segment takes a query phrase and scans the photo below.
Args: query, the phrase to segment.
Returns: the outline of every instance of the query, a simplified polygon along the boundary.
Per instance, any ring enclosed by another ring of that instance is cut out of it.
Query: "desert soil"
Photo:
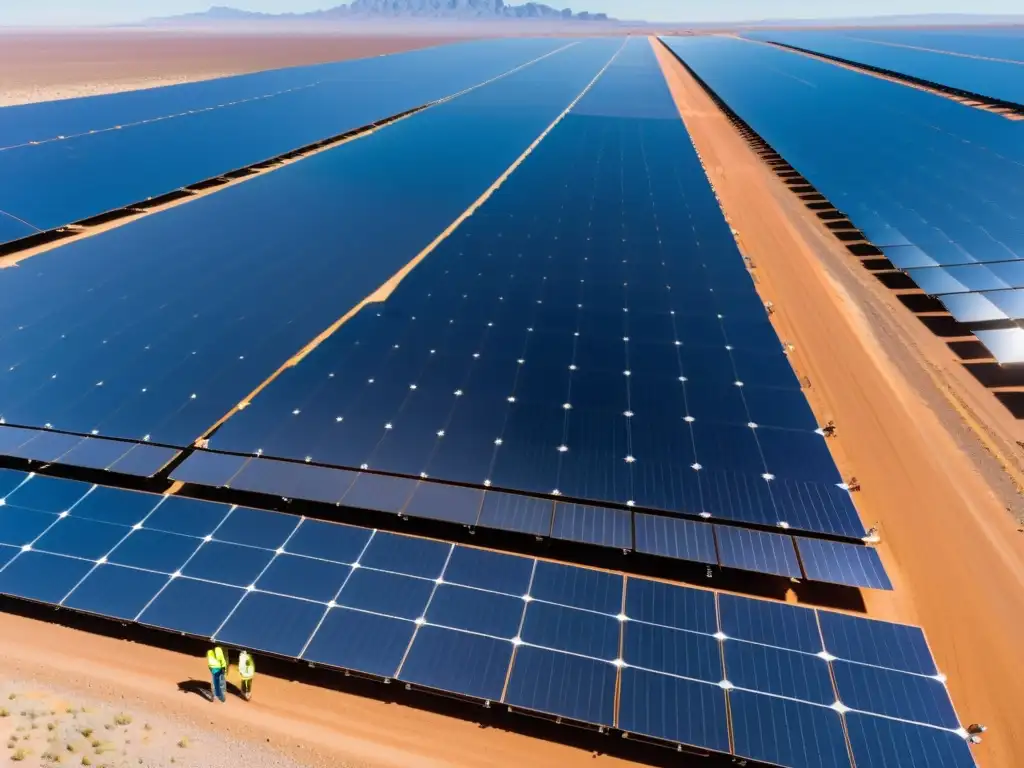
[[[0,31],[0,106],[77,97],[182,83],[248,72],[373,56],[452,42],[454,38],[407,35],[397,36],[369,36],[296,34],[290,35],[203,33],[192,34],[152,31],[53,32],[11,31]]]
[[[1018,657],[1024,630],[1024,538],[1007,509],[1016,494],[1012,483],[935,385],[928,346],[908,311],[897,312],[864,282],[864,269],[833,238],[823,235],[820,225],[770,172],[696,82],[658,43],[654,44],[678,106],[744,253],[752,259],[759,292],[777,308],[773,318],[782,338],[793,345],[792,358],[799,373],[810,378],[808,394],[820,420],[835,419],[839,435],[829,443],[845,476],[856,476],[863,488],[855,501],[867,525],[881,525],[881,555],[895,586],[894,593],[863,592],[869,616],[923,625],[963,722],[984,722],[990,729],[974,754],[984,768],[1013,768],[1024,754],[1024,729],[1017,714],[1024,711],[1024,668]]]
[[[80,721],[95,730],[90,739],[99,738],[114,745],[103,762],[122,768],[113,758],[144,758],[153,761],[142,765],[222,768],[221,756],[230,751],[236,756],[231,765],[284,768],[495,768],[515,765],[536,768],[624,768],[632,763],[547,740],[482,725],[478,722],[390,702],[385,692],[378,698],[359,696],[260,674],[259,663],[251,703],[230,695],[226,704],[212,703],[201,693],[210,689],[204,656],[188,655],[0,612],[0,682],[0,703],[14,720],[0,718],[0,733],[10,729],[19,735],[33,732],[14,730],[37,712],[38,729],[29,744],[36,766],[43,752],[54,748],[48,738],[59,731],[63,751]],[[122,712],[132,718],[130,725],[105,729]],[[574,731],[567,726],[551,727],[570,740]],[[237,672],[233,668],[228,683],[237,683]],[[82,748],[78,756],[98,757]],[[46,725],[55,720],[58,724],[52,733]],[[670,751],[658,749],[674,760],[679,759]],[[370,683],[375,691],[391,688]],[[79,758],[61,764],[81,765]],[[9,692],[20,695],[8,702]],[[81,714],[82,705],[93,711]],[[177,745],[185,737],[188,747]]]

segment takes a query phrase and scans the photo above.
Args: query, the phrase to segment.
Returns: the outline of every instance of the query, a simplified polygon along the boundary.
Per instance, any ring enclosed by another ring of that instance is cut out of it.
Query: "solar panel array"
[[[261,162],[452,95],[573,44],[572,40],[514,39],[464,43],[359,60],[268,73],[158,90],[74,100],[55,108],[52,102],[0,110],[0,177],[25,179],[27,183],[0,186],[0,210],[9,214],[0,226],[0,243],[102,214]]]
[[[31,257],[16,269],[0,269],[0,418],[8,424],[187,447],[265,380],[274,370],[384,282],[429,243],[481,194],[574,98],[613,55],[617,41],[597,40],[583,43],[496,82],[354,142],[314,156],[220,192]]]
[[[1020,75],[1020,67],[1024,62],[1024,36],[1001,36],[1008,58],[1002,59],[986,45],[973,53],[953,50],[930,47],[947,45],[942,41],[921,40],[918,32],[902,30],[880,34],[875,30],[865,30],[836,32],[783,30],[777,31],[746,33],[748,37],[787,44],[902,74],[994,99],[1024,105],[1024,80]]]
[[[206,485],[689,561],[847,585],[891,588],[876,551],[859,544],[865,530],[718,206],[647,41],[587,40],[375,134],[212,195],[33,257],[0,279],[0,455],[61,465]],[[880,765],[953,768],[974,763],[921,629],[276,512],[0,470],[0,594],[193,636],[664,741],[795,768]],[[0,137],[60,122],[93,126],[128,116],[171,127],[232,88],[247,108],[334,86],[299,70],[168,93],[166,103],[144,96],[45,108],[28,121],[0,111]],[[572,103],[576,104],[500,187],[398,284],[355,307],[437,237]],[[517,42],[475,69],[477,78],[491,65],[559,42]],[[337,330],[268,381],[275,369],[343,316]],[[241,114],[220,106],[202,115]]]
[[[666,42],[712,90],[859,228],[896,268],[904,270],[927,292],[933,291],[955,319],[973,331],[991,320],[1014,322],[1024,318],[1019,265],[1024,255],[1024,150],[1017,123],[993,114],[966,108],[946,98],[845,69],[800,54],[732,38],[666,38]],[[1014,331],[989,348],[1001,363],[1024,359],[1024,348],[1013,344]]]
[[[209,441],[215,450],[289,459],[583,500],[855,537],[865,531],[739,253],[663,81],[651,94],[631,88],[630,73],[640,68],[650,80],[660,76],[652,50],[643,39],[626,48],[609,71],[495,194],[407,277],[382,304],[370,304],[227,421]],[[631,118],[638,109],[654,118]]]
[[[920,629],[449,544],[263,511],[170,496],[159,496],[4,470],[0,477],[0,593],[325,666],[353,671],[631,733],[788,766],[967,766],[973,764],[945,687]]]

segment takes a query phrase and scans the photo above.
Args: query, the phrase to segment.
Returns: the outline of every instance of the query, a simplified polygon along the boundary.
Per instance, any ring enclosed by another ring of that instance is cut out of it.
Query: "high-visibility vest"
[[[224,652],[222,648],[218,646],[214,648],[214,652],[216,656],[219,663],[221,669],[228,670],[229,665]]]
[[[207,660],[208,666],[211,671],[217,671],[224,668],[218,655],[216,650],[211,649],[207,651]]]
[[[240,657],[238,668],[241,679],[253,679],[255,672],[255,666],[254,661],[251,655],[245,654]]]

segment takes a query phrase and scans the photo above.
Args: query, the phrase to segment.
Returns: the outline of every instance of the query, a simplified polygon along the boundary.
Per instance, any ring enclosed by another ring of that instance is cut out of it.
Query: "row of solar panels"
[[[423,687],[795,768],[851,765],[849,753],[860,768],[896,759],[901,766],[964,766],[973,765],[960,725],[920,629],[689,588],[605,572],[246,508],[97,487],[80,496],[81,487],[43,477],[3,473],[0,530],[7,539],[16,532],[29,542],[20,546],[0,545],[0,593],[204,638],[265,653],[412,683]]]
[[[941,50],[927,50],[919,45],[905,44],[898,40],[878,40],[873,32],[772,31],[747,33],[748,37],[788,44],[830,56],[837,57],[997,100],[1024,105],[1024,84],[1020,77],[1019,68],[1024,62],[1024,39],[1016,38],[1016,60],[1000,60],[987,51],[978,51],[977,55],[957,55]],[[980,47],[985,48],[983,37]]]
[[[479,89],[366,137],[207,196],[37,255],[17,269],[0,270],[0,329],[0,416],[6,423],[184,447],[193,443],[271,373],[352,306],[377,289],[460,215],[570,103],[611,57],[620,41],[600,41],[576,46]]]
[[[512,494],[398,477],[197,451],[172,473],[173,480],[189,483],[323,503],[414,518],[527,535],[793,578],[868,588],[892,589],[876,550],[862,545],[806,538],[629,510],[560,502],[553,499]]]
[[[564,48],[574,41],[554,39],[521,39],[463,43],[334,64],[122,94],[0,109],[0,173],[8,182],[0,190],[0,244],[114,211],[270,159],[451,96]]]
[[[1013,322],[1021,318],[1024,247],[1024,225],[1016,213],[1024,206],[1024,158],[1016,124],[999,116],[965,108],[950,100],[763,44],[723,38],[666,38],[667,43],[705,83],[858,227],[897,268],[905,270],[927,293],[936,295],[953,317],[971,329],[992,321]],[[979,331],[978,337],[1001,363],[1024,361],[1018,330]],[[801,107],[797,124],[773,104],[777,100]],[[810,138],[823,136],[843,145],[844,152],[835,152],[830,143]],[[758,71],[756,79],[744,76],[748,71]]]

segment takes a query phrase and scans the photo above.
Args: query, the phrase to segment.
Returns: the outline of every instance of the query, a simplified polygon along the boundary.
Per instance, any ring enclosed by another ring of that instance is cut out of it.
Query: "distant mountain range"
[[[502,0],[354,0],[329,9],[305,13],[265,14],[216,5],[207,11],[153,20],[159,22],[224,22],[291,21],[313,22],[395,18],[400,19],[446,19],[475,21],[526,20],[534,19],[556,21],[610,21],[606,13],[573,12],[570,8],[557,9],[543,3],[529,2],[517,5],[508,4]]]

